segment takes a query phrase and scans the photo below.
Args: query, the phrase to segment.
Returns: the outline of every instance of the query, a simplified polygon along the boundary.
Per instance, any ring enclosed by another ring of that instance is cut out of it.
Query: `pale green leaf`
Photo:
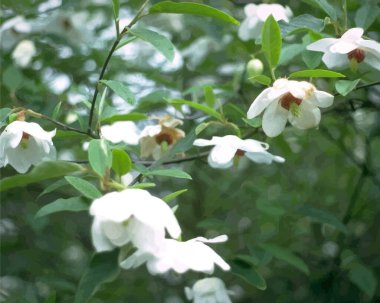
[[[89,207],[88,204],[83,201],[81,197],[71,197],[73,198],[63,199],[65,198],[60,198],[46,205],[39,209],[35,216],[35,218],[37,218],[55,213],[65,211],[76,212],[88,210]]]
[[[107,124],[107,123],[111,123],[119,121],[134,121],[145,120],[149,117],[146,114],[134,112],[135,113],[131,113],[119,115],[115,115],[108,117],[106,117],[102,119],[102,123]]]
[[[282,40],[280,28],[277,22],[271,14],[264,23],[261,34],[262,49],[269,64],[271,68],[276,67],[279,62],[281,51],[282,44]]]
[[[303,14],[290,19],[289,23],[282,20],[281,19],[278,23],[280,27],[282,36],[285,37],[285,36],[294,34],[299,32],[313,30],[311,31],[317,32],[321,32],[324,28],[325,24],[323,19],[320,19],[308,14]]]
[[[313,70],[303,70],[291,73],[289,76],[289,78],[334,78],[345,77],[345,75],[340,73],[328,70],[319,69],[315,69]]]
[[[67,181],[65,179],[61,179],[51,184],[44,189],[43,192],[41,192],[37,198],[38,198],[44,195],[54,191],[59,188],[64,187],[62,186],[68,185]]]
[[[119,0],[112,0],[113,6],[114,19],[117,20],[118,20],[119,16],[120,5]]]
[[[163,201],[168,202],[180,195],[188,191],[188,189],[182,189],[165,196],[165,197],[162,198]]]
[[[128,44],[131,42],[132,42],[138,38],[135,36],[130,36],[128,37],[127,37],[121,40],[117,47],[116,46],[116,50],[119,49]]]
[[[224,12],[207,5],[189,2],[185,2],[177,3],[170,1],[162,1],[152,6],[149,11],[150,14],[159,13],[168,13],[185,14],[200,15],[198,16],[212,17],[212,18],[238,25],[241,24],[236,19]]]
[[[1,108],[0,111],[0,128],[7,124],[7,119],[9,115],[10,115],[12,110],[9,108]]]
[[[213,87],[208,85],[204,86],[203,88],[206,104],[211,108],[213,108],[216,102],[215,96],[213,91]]]
[[[254,82],[257,82],[264,85],[269,86],[271,84],[272,80],[268,76],[262,75],[256,75],[256,76],[248,78],[250,80]]]
[[[119,81],[113,80],[101,80],[102,81],[99,81],[107,86],[119,96],[133,106],[136,102],[135,98],[133,94],[127,86]]]
[[[90,199],[96,199],[102,196],[101,192],[92,184],[85,180],[81,178],[72,176],[66,176],[65,178],[67,182],[71,185],[84,196]]]
[[[179,99],[173,99],[169,101],[169,104],[176,105],[174,104],[179,104],[183,105],[184,104],[189,106],[193,108],[204,112],[210,116],[211,116],[221,121],[223,121],[222,115],[213,109],[207,106],[197,103],[185,100]]]
[[[123,150],[119,149],[115,149],[113,150],[112,151],[112,168],[116,173],[116,174],[120,176],[124,175],[130,171],[132,167],[132,162],[127,152]]]
[[[364,29],[365,30],[369,28],[379,15],[380,13],[380,9],[378,5],[379,4],[371,3],[366,3],[360,7],[356,12],[355,17],[355,22],[356,26]]]
[[[112,164],[112,154],[106,140],[102,139],[92,139],[89,145],[88,152],[89,162],[93,170],[101,176],[105,176],[107,169],[111,168]]]
[[[170,40],[163,35],[151,30],[139,27],[135,28],[133,28],[129,30],[130,33],[135,36],[149,43],[153,46],[160,52],[164,55],[167,60],[172,61],[173,61],[174,57],[174,46]]]
[[[10,177],[4,178],[0,181],[0,191],[4,191],[13,188],[23,186],[23,187],[29,184],[51,179],[67,175],[76,172],[83,170],[83,168],[81,165],[64,161],[46,161],[33,168],[31,171],[25,174],[18,174],[14,176]]]
[[[182,170],[178,169],[165,169],[161,170],[151,170],[143,173],[144,176],[164,176],[177,178],[192,179],[191,176]]]
[[[335,87],[337,92],[341,95],[344,96],[348,95],[351,91],[353,91],[361,80],[362,79],[357,79],[352,81],[346,80],[340,80],[335,83]]]

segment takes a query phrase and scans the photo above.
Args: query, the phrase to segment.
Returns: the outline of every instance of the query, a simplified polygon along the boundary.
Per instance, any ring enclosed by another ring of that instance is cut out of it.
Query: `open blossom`
[[[107,140],[113,143],[118,143],[123,142],[130,145],[137,145],[139,140],[139,132],[136,126],[133,122],[129,121],[119,121],[109,125],[105,125],[101,127],[101,136]]]
[[[181,120],[175,119],[169,116],[164,117],[159,119],[159,125],[154,125],[146,126],[142,131],[140,135],[141,158],[146,159],[151,157],[155,160],[159,159],[163,150],[162,145],[166,143],[166,148],[170,148],[174,144],[180,139],[185,137],[185,133],[180,129],[176,128],[176,126],[184,124]]]
[[[34,44],[33,41],[27,40],[22,40],[16,47],[12,53],[12,57],[16,64],[22,67],[26,67],[30,63],[32,59],[36,54],[36,49]]]
[[[284,158],[270,154],[267,150],[270,147],[266,143],[250,139],[243,140],[234,135],[226,135],[228,136],[220,137],[215,136],[210,140],[200,139],[196,139],[193,144],[196,146],[207,146],[214,145],[208,157],[208,162],[211,167],[216,168],[230,168],[233,164],[233,158],[236,156],[245,156],[255,162],[269,164],[273,162],[285,162]]]
[[[90,209],[90,213],[94,218],[92,229],[92,241],[97,252],[111,250],[116,247],[121,247],[131,242],[135,247],[144,252],[151,252],[160,248],[165,236],[165,228],[173,238],[178,238],[181,233],[180,227],[177,220],[169,206],[165,202],[158,198],[151,195],[146,190],[136,189],[126,189],[120,192],[111,192],[93,201]]]
[[[261,34],[262,27],[267,18],[272,15],[276,21],[283,20],[288,22],[290,17],[292,16],[292,12],[289,7],[284,7],[279,4],[258,4],[260,5],[253,4],[249,4],[244,7],[244,10],[246,17],[240,26],[238,33],[240,40],[246,41],[258,38]]]
[[[266,135],[270,137],[274,137],[280,134],[284,129],[288,120],[296,128],[303,129],[317,127],[321,118],[321,113],[319,107],[324,108],[332,105],[334,96],[326,92],[317,90],[311,83],[304,81],[298,81],[283,79],[279,79],[274,82],[272,87],[266,89],[257,96],[248,110],[247,117],[250,119],[258,116],[264,111],[262,126]]]
[[[324,53],[322,59],[328,68],[333,69],[339,69],[346,68],[350,63],[350,61],[355,64],[363,62],[371,66],[376,69],[380,70],[380,43],[372,40],[366,40],[362,38],[364,30],[361,28],[352,28],[343,34],[341,38],[337,39],[333,38],[327,38],[321,39],[307,46],[307,50],[322,52]]]
[[[150,273],[154,275],[157,274],[162,274],[172,269],[176,272],[181,274],[189,270],[197,271],[212,274],[214,270],[215,264],[225,271],[229,270],[230,266],[212,249],[204,243],[213,243],[224,242],[227,240],[227,236],[223,235],[212,239],[208,239],[201,237],[196,238],[183,242],[170,239],[165,239],[160,248],[152,253],[148,253],[140,250],[138,250],[119,265],[126,269],[135,268],[145,263]]]
[[[214,277],[209,277],[211,278],[206,278],[199,280],[194,284],[192,288],[186,287],[185,292],[187,299],[193,300],[193,303],[230,303],[232,302],[229,297],[230,291],[227,290],[224,283],[221,279]]]
[[[56,151],[51,138],[55,136],[56,131],[47,132],[41,128],[39,124],[33,122],[15,121],[8,125],[0,136],[0,167],[3,167],[9,164],[19,173],[23,173],[27,172],[31,165],[36,165],[45,160],[56,160]]]

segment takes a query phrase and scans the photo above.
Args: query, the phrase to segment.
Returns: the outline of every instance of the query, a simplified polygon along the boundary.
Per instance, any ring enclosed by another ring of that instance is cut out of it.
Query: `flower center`
[[[359,49],[355,49],[347,54],[349,60],[354,60],[358,63],[362,62],[365,58],[365,52],[363,50]]]
[[[27,133],[23,132],[21,141],[20,142],[20,146],[24,149],[26,149],[28,146],[30,135]]]
[[[171,145],[173,142],[173,138],[170,134],[161,132],[160,134],[159,132],[159,134],[155,136],[155,141],[156,139],[157,144],[161,145],[162,142],[166,142],[168,144],[166,145]]]
[[[294,97],[290,92],[286,94],[280,99],[280,102],[281,106],[287,110],[289,110],[293,108],[291,107],[298,106],[302,103],[302,99],[301,99]]]
[[[245,151],[244,151],[240,149],[238,149],[235,154],[235,156],[241,157],[245,155]]]

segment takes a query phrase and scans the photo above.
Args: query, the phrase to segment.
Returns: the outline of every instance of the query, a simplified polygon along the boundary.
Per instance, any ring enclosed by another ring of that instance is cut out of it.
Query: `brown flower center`
[[[174,140],[171,134],[165,133],[166,132],[161,132],[155,136],[155,141],[156,139],[157,144],[161,145],[162,142],[166,142],[169,146],[170,145],[172,144]]]
[[[235,154],[235,156],[241,157],[245,155],[245,151],[244,151],[240,149],[238,149]]]
[[[349,60],[351,60],[353,59],[358,63],[362,62],[365,58],[365,52],[363,50],[359,49],[355,49],[347,54]]]
[[[280,102],[281,106],[287,110],[289,110],[293,102],[294,103],[298,106],[302,103],[302,99],[301,99],[294,97],[290,92],[286,94],[280,99]]]
[[[22,136],[22,140],[28,140],[30,138],[30,134],[23,132]]]

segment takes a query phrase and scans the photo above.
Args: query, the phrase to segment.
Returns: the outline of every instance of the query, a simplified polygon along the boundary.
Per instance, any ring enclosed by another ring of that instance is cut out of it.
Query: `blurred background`
[[[223,258],[241,268],[239,272],[215,272],[234,293],[233,302],[272,302],[279,303],[302,302],[380,302],[380,290],[376,283],[380,278],[380,235],[378,225],[380,218],[380,85],[354,91],[346,97],[337,96],[334,105],[323,113],[319,129],[302,131],[289,127],[277,138],[267,138],[258,125],[254,127],[243,120],[250,104],[265,87],[250,81],[246,65],[254,56],[264,63],[264,74],[270,75],[260,48],[254,40],[242,41],[237,34],[238,26],[198,16],[158,14],[142,18],[139,24],[168,37],[176,47],[174,61],[169,62],[149,44],[138,39],[117,50],[111,60],[105,79],[114,79],[126,83],[137,99],[137,105],[132,107],[115,94],[107,94],[103,117],[132,112],[154,115],[170,114],[185,121],[180,128],[189,133],[208,117],[187,107],[169,107],[164,99],[179,98],[205,103],[204,87],[213,87],[217,106],[222,109],[229,121],[239,126],[243,137],[264,141],[270,144],[270,152],[286,159],[284,164],[260,165],[243,158],[237,166],[226,170],[209,168],[206,157],[178,164],[194,179],[188,180],[150,177],[158,185],[149,192],[160,197],[184,188],[190,189],[170,203],[179,206],[176,214],[181,224],[185,240],[201,235],[211,237],[224,233],[230,238],[227,243],[212,246]],[[86,129],[89,106],[98,75],[115,37],[111,0],[53,0],[45,1],[17,0],[1,0],[1,107],[26,107],[78,128]],[[40,207],[60,197],[71,197],[74,190],[67,185],[39,197],[50,181],[2,192],[0,226],[1,250],[0,302],[47,302],[56,293],[56,302],[72,302],[80,278],[93,252],[90,235],[91,217],[86,213],[60,213],[38,219],[33,218]],[[116,279],[102,287],[90,302],[154,302],[175,303],[186,302],[183,289],[205,275],[192,272],[181,275],[170,273],[163,276],[152,276],[142,267],[132,271],[122,270]],[[276,73],[283,77],[295,70],[318,67],[321,55],[304,50],[315,32],[301,31],[284,38],[280,67]],[[74,161],[87,159],[83,145],[90,138],[78,134],[58,131],[54,141],[60,159]],[[255,1],[194,1],[212,6],[230,14],[240,21],[244,19],[244,6]],[[313,6],[313,1],[275,1],[291,8],[294,16],[309,14],[324,21],[325,13]],[[132,20],[142,1],[121,1],[120,18],[121,28]],[[198,136],[204,138],[219,135],[235,134],[235,128],[214,122]],[[33,54],[28,62],[17,60],[13,54],[18,45],[26,41]],[[347,1],[350,27],[355,27],[354,16],[363,3],[353,0]],[[377,16],[365,35],[379,41],[380,20]],[[379,81],[379,72],[369,70],[360,74],[363,84]],[[316,87],[335,94],[334,82],[318,79]],[[128,146],[128,150],[135,161],[139,160],[139,148]],[[1,179],[15,174],[10,166],[1,169]],[[185,155],[194,155],[208,149],[193,147]],[[46,131],[56,127],[46,121],[38,120]],[[322,32],[334,35],[334,28],[327,24]],[[153,122],[147,120],[136,121],[140,129]],[[266,290],[258,290],[259,281],[266,281]],[[358,76],[348,70],[344,72],[351,80]],[[354,205],[351,212],[347,214],[348,205]],[[341,1],[332,1],[338,8]]]

